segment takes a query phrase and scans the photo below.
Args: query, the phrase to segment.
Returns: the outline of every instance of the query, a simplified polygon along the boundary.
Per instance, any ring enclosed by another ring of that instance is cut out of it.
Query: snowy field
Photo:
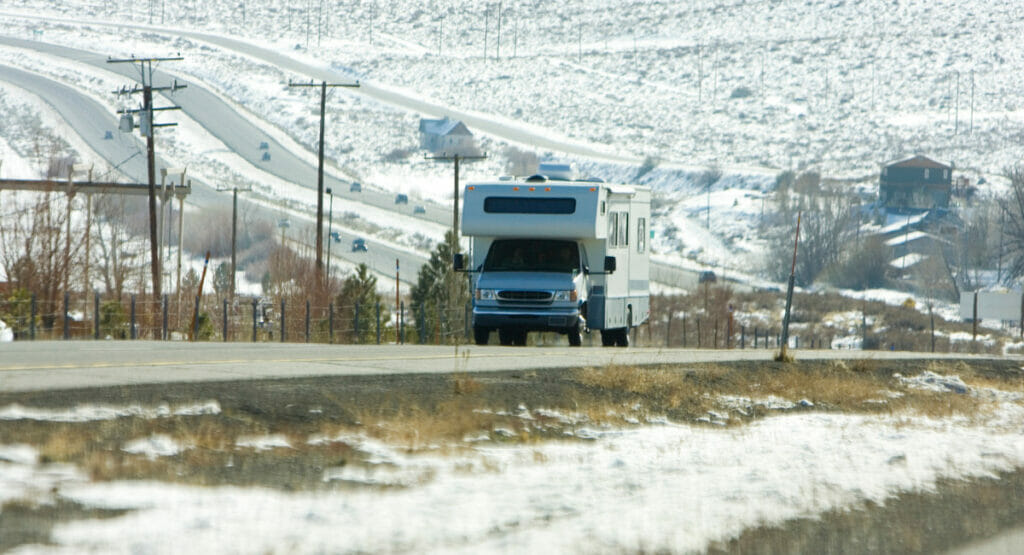
[[[1019,133],[1024,119],[1015,91],[1020,90],[1023,56],[1012,45],[1018,14],[1013,3],[935,1],[791,2],[733,2],[702,0],[682,4],[614,1],[549,3],[527,0],[483,5],[465,0],[423,3],[405,1],[294,3],[272,0],[251,6],[227,1],[169,0],[158,5],[142,0],[100,5],[82,0],[9,0],[6,10],[121,23],[128,27],[163,26],[249,38],[358,79],[400,89],[461,110],[469,110],[548,129],[576,141],[607,146],[640,159],[647,155],[683,165],[769,168],[812,167],[834,176],[874,176],[879,163],[921,151],[961,167],[996,173],[1019,157],[1007,138]],[[395,114],[378,139],[407,127],[404,134],[391,135],[383,152],[414,143],[414,116]],[[264,103],[257,89],[281,82],[266,72],[225,87],[255,106]],[[63,33],[80,33],[80,28],[13,21],[6,32],[58,40]],[[99,33],[119,37],[89,44],[113,54],[126,48],[126,27],[114,33],[93,27]],[[174,41],[192,65],[215,55],[195,52],[186,41]],[[353,131],[339,131],[337,144],[361,146]],[[371,108],[352,99],[341,110],[359,113]]]
[[[35,38],[118,56],[179,51],[186,60],[162,68],[198,79],[312,153],[316,142],[315,95],[285,86],[288,80],[302,78],[243,51],[232,51],[174,33],[177,29],[240,38],[334,73],[339,81],[354,80],[435,106],[438,113],[414,113],[349,90],[333,93],[326,148],[342,173],[379,187],[442,203],[450,201],[450,167],[423,159],[416,136],[419,117],[461,112],[556,138],[566,149],[533,149],[529,143],[473,128],[490,159],[464,167],[465,181],[503,174],[516,151],[533,151],[543,159],[573,159],[588,175],[649,185],[675,208],[651,223],[656,235],[652,245],[665,261],[747,270],[760,267],[764,243],[758,227],[775,174],[782,169],[815,169],[827,176],[874,182],[880,164],[918,152],[953,163],[970,177],[997,174],[1020,159],[1011,139],[1022,131],[1024,112],[1015,100],[1024,58],[1007,43],[1014,34],[1014,10],[1006,4],[978,2],[728,2],[704,0],[683,5],[604,1],[549,4],[531,1],[481,5],[457,0],[422,4],[399,1],[306,3],[303,7],[276,0],[252,6],[224,1],[125,2],[101,5],[82,1],[10,0],[5,6],[0,18],[0,32],[16,37]],[[112,104],[109,83],[89,71],[77,77],[60,63],[41,64],[17,49],[0,48],[0,61],[62,76]],[[274,183],[220,156],[210,167],[227,169],[214,177]],[[710,228],[699,174],[714,166],[725,175],[712,189]],[[198,141],[175,154],[206,168],[211,149]],[[574,144],[608,154],[588,157],[569,154]],[[944,22],[924,25],[893,25],[894,21]],[[640,176],[642,159],[655,164]]]
[[[497,553],[512,552],[606,553],[628,551],[696,552],[750,528],[873,502],[881,504],[902,492],[928,492],[941,480],[983,478],[1024,465],[1024,410],[1019,393],[969,388],[958,377],[927,373],[899,380],[907,386],[992,400],[994,409],[976,417],[931,418],[896,414],[872,416],[807,411],[808,403],[777,399],[722,398],[722,402],[743,410],[759,404],[777,414],[739,427],[716,426],[729,416],[712,414],[711,425],[687,425],[656,418],[627,429],[577,427],[574,440],[505,447],[491,444],[453,451],[440,444],[417,454],[366,437],[345,435],[310,439],[310,443],[343,442],[371,455],[372,468],[344,466],[323,469],[323,480],[349,484],[352,488],[332,492],[288,493],[270,489],[230,487],[203,488],[156,482],[93,483],[76,467],[41,463],[36,450],[26,445],[0,445],[0,501],[30,499],[52,503],[54,495],[96,508],[133,509],[121,517],[63,523],[54,528],[55,546],[25,545],[17,553],[178,553],[186,551],[229,553],[276,552],[434,552]],[[112,419],[127,416],[159,418],[173,414],[217,414],[216,402],[183,407],[83,406],[64,411],[3,407],[0,420],[30,419],[57,422]],[[123,449],[153,458],[173,456],[191,447],[156,434],[130,442]],[[272,436],[238,438],[235,450],[293,449],[288,437]],[[575,416],[534,409],[548,417],[569,421]],[[521,418],[532,418],[524,407]]]

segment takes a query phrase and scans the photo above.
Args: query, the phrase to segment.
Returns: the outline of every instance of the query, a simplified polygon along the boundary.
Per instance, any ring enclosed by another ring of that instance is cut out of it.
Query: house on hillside
[[[430,119],[422,118],[419,125],[420,139],[420,148],[436,154],[454,154],[467,155],[475,153],[476,149],[475,140],[468,128],[461,121],[449,119],[447,116],[441,119]]]
[[[952,166],[940,163],[923,156],[918,155],[911,158],[886,165],[882,169],[879,186],[879,200],[882,206],[888,209],[930,210],[935,208],[946,209],[949,205],[952,188]]]

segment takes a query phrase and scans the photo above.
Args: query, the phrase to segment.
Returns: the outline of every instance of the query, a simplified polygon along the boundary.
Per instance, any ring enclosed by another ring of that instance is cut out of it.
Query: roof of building
[[[886,167],[898,167],[921,168],[953,169],[951,165],[942,164],[922,155],[917,155],[910,158],[899,161],[886,164]]]
[[[442,136],[452,134],[471,135],[468,129],[461,121],[449,119],[447,116],[441,119],[430,119],[422,118],[420,121],[419,130],[424,133],[433,135]]]

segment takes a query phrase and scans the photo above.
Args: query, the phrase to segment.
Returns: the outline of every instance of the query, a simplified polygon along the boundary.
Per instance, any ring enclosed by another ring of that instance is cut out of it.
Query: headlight
[[[575,289],[572,290],[567,290],[555,291],[554,298],[555,301],[577,301],[577,293]]]
[[[476,293],[475,295],[477,300],[495,300],[496,296],[496,290],[492,289],[476,289]]]

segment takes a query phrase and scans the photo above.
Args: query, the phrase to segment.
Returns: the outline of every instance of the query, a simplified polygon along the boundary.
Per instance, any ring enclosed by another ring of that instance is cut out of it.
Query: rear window
[[[526,214],[574,214],[576,205],[576,199],[570,198],[502,197],[487,197],[484,202],[484,212],[489,213]]]

